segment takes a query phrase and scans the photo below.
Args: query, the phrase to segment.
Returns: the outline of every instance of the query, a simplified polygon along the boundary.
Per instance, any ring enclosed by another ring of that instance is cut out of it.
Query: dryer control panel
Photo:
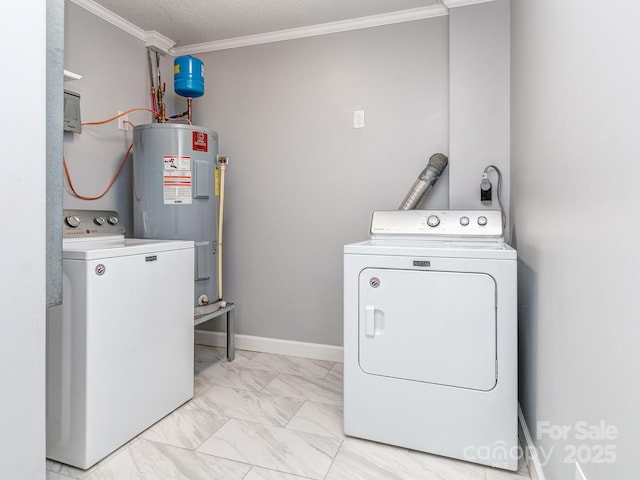
[[[494,210],[398,210],[394,211],[375,211],[372,217],[370,234],[372,239],[408,238],[430,240],[444,240],[448,239],[460,241],[503,241],[504,236],[502,212]]]

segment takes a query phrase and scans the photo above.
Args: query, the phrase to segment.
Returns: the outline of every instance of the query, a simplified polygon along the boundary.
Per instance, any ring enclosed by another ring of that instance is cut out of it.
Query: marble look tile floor
[[[530,478],[526,464],[522,461],[518,472],[510,472],[344,436],[342,425],[342,364],[301,358],[237,350],[235,362],[227,362],[225,349],[196,345],[194,398],[85,472],[53,461],[47,460],[47,480],[370,480],[526,480]]]

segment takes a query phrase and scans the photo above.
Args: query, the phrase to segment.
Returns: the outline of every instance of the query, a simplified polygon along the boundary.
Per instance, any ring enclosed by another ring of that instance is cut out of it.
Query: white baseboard
[[[235,334],[235,348],[245,350],[277,354],[343,363],[343,347],[330,345],[310,343],[254,336],[239,334]],[[195,330],[195,343],[208,346],[226,347],[226,334],[223,332],[216,332],[201,330]]]
[[[518,416],[520,429],[519,434],[520,438],[523,440],[525,451],[523,452],[528,465],[531,478],[531,480],[546,480],[544,474],[534,443],[527,425],[520,405],[518,405]]]

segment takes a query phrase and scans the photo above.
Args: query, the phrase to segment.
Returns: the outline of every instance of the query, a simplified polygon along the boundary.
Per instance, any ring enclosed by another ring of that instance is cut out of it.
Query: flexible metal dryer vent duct
[[[436,153],[430,157],[428,164],[421,173],[397,210],[410,210],[415,209],[422,199],[429,193],[448,164],[448,160],[446,156],[440,153]]]

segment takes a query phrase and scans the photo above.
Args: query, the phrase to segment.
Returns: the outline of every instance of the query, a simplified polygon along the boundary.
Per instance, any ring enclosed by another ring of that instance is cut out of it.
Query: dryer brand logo
[[[426,260],[414,260],[413,262],[413,266],[420,267],[429,267],[431,266],[430,261]]]
[[[96,275],[101,276],[106,272],[106,268],[104,264],[99,264],[95,267],[95,271]]]
[[[208,152],[208,137],[206,132],[193,131],[192,134],[192,150],[197,151]]]
[[[376,277],[372,277],[369,282],[370,286],[374,288],[378,288],[380,285],[380,279]]]

